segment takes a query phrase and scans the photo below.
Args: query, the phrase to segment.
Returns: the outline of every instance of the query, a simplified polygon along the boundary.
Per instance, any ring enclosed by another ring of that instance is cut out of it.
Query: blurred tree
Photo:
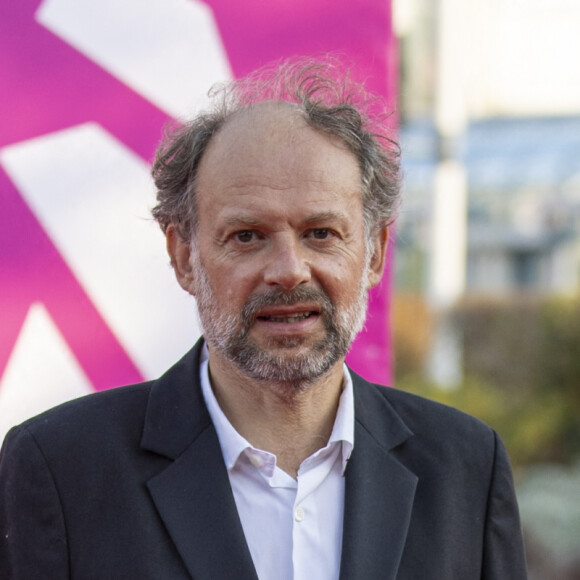
[[[430,314],[424,303],[416,296],[411,298],[396,297],[394,301],[394,321],[396,386],[458,408],[480,418],[498,431],[504,440],[516,469],[537,462],[571,463],[580,453],[580,298],[534,299],[520,296],[501,299],[469,298],[457,305],[454,311],[454,321],[462,337],[464,377],[462,386],[455,389],[443,389],[427,381],[423,372],[428,350],[428,330],[430,326]]]

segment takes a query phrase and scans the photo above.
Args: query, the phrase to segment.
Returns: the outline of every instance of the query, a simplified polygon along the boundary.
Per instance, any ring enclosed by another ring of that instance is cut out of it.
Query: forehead
[[[218,204],[235,205],[253,200],[257,203],[279,203],[290,199],[296,203],[317,204],[332,203],[336,204],[353,203],[361,204],[361,179],[357,159],[338,139],[327,136],[309,126],[296,106],[288,103],[272,103],[263,104],[236,114],[218,133],[212,140],[200,163],[197,183],[198,209],[202,220],[204,208]]]

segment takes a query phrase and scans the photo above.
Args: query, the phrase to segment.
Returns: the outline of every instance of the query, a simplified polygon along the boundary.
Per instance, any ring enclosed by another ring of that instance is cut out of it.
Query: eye
[[[326,228],[317,228],[312,230],[311,234],[314,239],[321,240],[327,239],[330,235],[330,231]]]
[[[248,243],[254,240],[255,236],[254,232],[250,230],[244,230],[236,233],[234,237],[238,241],[242,243]]]

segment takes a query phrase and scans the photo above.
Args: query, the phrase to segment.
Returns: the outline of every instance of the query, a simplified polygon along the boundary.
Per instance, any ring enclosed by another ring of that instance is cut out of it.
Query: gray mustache
[[[277,290],[273,290],[250,297],[242,309],[242,316],[245,321],[253,321],[260,310],[269,306],[292,306],[299,303],[306,302],[315,304],[320,308],[321,315],[326,316],[334,311],[334,307],[329,297],[324,291],[312,288],[302,288],[298,287],[289,291]]]

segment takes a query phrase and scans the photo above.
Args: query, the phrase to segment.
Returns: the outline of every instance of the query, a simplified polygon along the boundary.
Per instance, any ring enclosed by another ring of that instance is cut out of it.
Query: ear
[[[167,251],[170,257],[170,261],[175,273],[176,278],[181,287],[189,293],[194,295],[193,287],[194,279],[193,270],[190,259],[191,255],[191,243],[184,239],[173,224],[170,224],[166,231],[166,243]]]
[[[371,288],[377,285],[381,280],[385,267],[389,233],[388,228],[385,226],[378,230],[375,236],[373,254],[369,265],[368,284],[368,288]]]

